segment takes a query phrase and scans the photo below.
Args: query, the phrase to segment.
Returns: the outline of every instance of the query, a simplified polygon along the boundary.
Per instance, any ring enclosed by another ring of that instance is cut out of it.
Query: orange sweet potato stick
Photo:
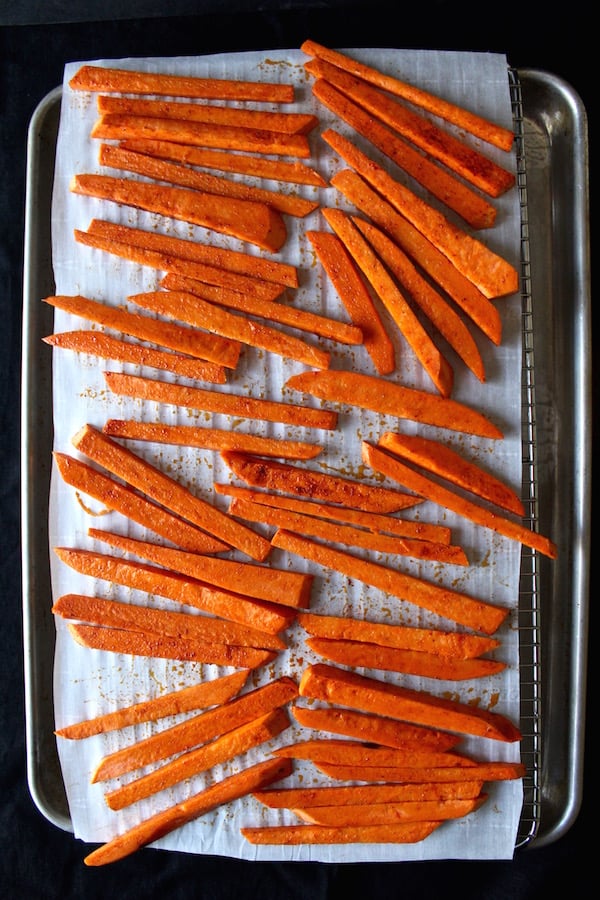
[[[472,334],[460,314],[419,271],[402,249],[378,227],[358,217],[352,217],[352,223],[369,243],[388,270],[426,316],[458,356],[481,382],[485,382],[485,371],[482,356]]]
[[[174,373],[191,379],[202,380],[221,385],[226,382],[225,367],[216,364],[205,362],[179,354],[167,352],[140,344],[125,341],[95,330],[79,330],[52,334],[43,338],[44,342],[53,347],[96,356],[100,358],[132,363]]]
[[[337,414],[333,411],[283,402],[251,397],[240,394],[220,392],[115,372],[105,372],[104,377],[110,389],[115,392],[153,401],[233,416],[237,418],[257,419],[282,423],[302,427],[335,430],[337,423]]]
[[[495,762],[481,763],[468,767],[460,767],[456,766],[427,768],[387,767],[370,766],[360,767],[340,766],[318,762],[313,764],[318,770],[330,777],[345,781],[378,782],[396,782],[400,784],[447,783],[460,783],[466,778],[470,781],[477,779],[484,781],[498,781],[519,779],[525,776],[525,766],[519,762]]]
[[[409,419],[426,424],[492,439],[499,439],[503,437],[501,430],[484,415],[463,403],[418,389],[410,388],[385,379],[356,372],[329,370],[325,372],[305,372],[290,377],[285,384],[289,388],[307,393],[325,400],[357,406],[386,415]]]
[[[231,124],[246,128],[291,134],[298,133],[306,134],[313,130],[318,123],[317,117],[313,114],[285,111],[272,111],[242,108],[212,104],[183,102],[179,100],[161,100],[139,97],[131,98],[100,94],[97,98],[97,106],[99,114],[112,113],[119,113],[196,121],[212,124]]]
[[[396,432],[385,432],[378,441],[379,446],[404,459],[426,469],[430,472],[448,480],[455,485],[464,489],[521,517],[525,514],[523,504],[515,491],[476,464],[466,459],[450,446],[436,440],[417,435],[407,435]]]
[[[507,151],[511,149],[515,136],[511,130],[497,124],[486,118],[393,76],[381,72],[375,68],[360,62],[337,50],[333,50],[311,40],[305,40],[300,49],[309,56],[320,58],[366,81],[391,94],[401,98],[501,149]]]
[[[70,622],[68,627],[73,639],[86,648],[121,654],[184,661],[230,667],[248,668],[253,669],[273,661],[277,654],[273,651],[227,644],[205,643],[147,632],[135,632],[111,627],[90,625]]]
[[[340,524],[280,508],[234,497],[230,503],[229,514],[251,522],[258,522],[315,537],[328,541],[380,552],[404,555],[416,558],[458,565],[468,565],[468,560],[462,548],[457,546],[407,538],[375,534],[360,530],[353,526]]]
[[[297,696],[297,684],[290,678],[285,676],[268,682],[262,686],[246,693],[240,697],[210,710],[188,718],[172,726],[152,734],[148,737],[128,745],[104,757],[97,766],[92,776],[92,782],[106,781],[154,763],[214,739],[231,730],[254,720],[286,704]]]
[[[248,672],[241,671],[197,683],[161,694],[151,698],[101,714],[91,719],[84,720],[56,729],[54,734],[65,739],[81,740],[94,735],[122,729],[145,722],[157,721],[163,718],[227,703],[242,689],[248,678]]]
[[[106,140],[123,141],[133,139],[158,140],[196,146],[280,156],[288,156],[304,159],[311,157],[311,149],[307,136],[303,134],[283,134],[278,132],[258,130],[232,125],[204,123],[115,113],[103,115],[94,125],[91,131],[91,137]]]
[[[272,538],[272,545],[310,560],[326,568],[335,570],[349,578],[356,579],[399,599],[406,601],[457,623],[486,634],[493,634],[500,626],[508,614],[508,610],[468,595],[404,573],[398,569],[358,557],[346,552],[335,549],[329,545],[316,542],[297,534],[279,529]]]
[[[229,549],[228,545],[210,535],[139,494],[132,488],[113,479],[107,474],[74,457],[56,451],[53,455],[59,473],[64,481],[72,487],[102,503],[105,508],[115,511],[179,546],[202,553],[219,552]]]
[[[305,668],[298,689],[301,696],[324,700],[363,711],[385,715],[405,721],[462,734],[472,735],[505,742],[517,742],[521,737],[519,729],[505,716],[467,703],[404,687],[324,664],[319,663]],[[472,772],[468,780],[481,779],[476,766],[450,767]],[[425,781],[430,780],[426,777],[419,780]]]
[[[471,782],[440,783],[384,784],[340,785],[307,788],[271,788],[255,791],[252,795],[267,807],[277,809],[312,808],[337,805],[343,806],[347,804],[368,806],[372,804],[459,799],[473,799],[479,796],[484,782],[475,781]]]
[[[323,638],[309,638],[306,642],[311,649],[324,659],[340,665],[396,672],[438,680],[461,681],[491,676],[504,670],[506,666],[505,662],[489,659],[473,658],[460,660],[426,652],[384,647],[373,644]]]
[[[313,577],[309,574],[240,562],[232,559],[216,558],[182,551],[150,542],[126,537],[109,532],[93,529],[92,535],[116,548],[133,553],[149,561],[183,575],[226,590],[238,592],[253,598],[296,608],[309,607]]]
[[[463,220],[470,227],[475,230],[491,228],[495,223],[497,215],[496,209],[490,201],[460,179],[456,175],[426,156],[395,132],[379,121],[326,81],[319,79],[313,85],[313,93],[318,100],[356,131],[402,170],[412,177],[435,198],[443,203]]]
[[[294,101],[294,89],[292,85],[268,82],[196,77],[149,72],[90,65],[82,65],[68,83],[72,90],[112,93],[143,94],[208,99],[233,100],[252,100],[273,103],[286,103]]]
[[[266,204],[230,197],[224,197],[190,189],[99,174],[81,174],[73,176],[69,189],[74,193],[112,202],[121,206],[132,207],[193,224],[253,244],[262,249],[273,253],[279,251],[286,241],[287,230],[281,214]]]
[[[138,801],[168,788],[182,781],[207,770],[220,763],[226,762],[275,737],[289,727],[290,721],[285,710],[278,708],[272,711],[229,731],[210,742],[180,755],[173,760],[152,771],[106,793],[105,800],[109,807],[114,810],[122,809]]]
[[[441,395],[447,397],[452,392],[453,382],[453,370],[406,299],[399,287],[370,245],[353,223],[352,218],[340,209],[332,209],[323,215],[343,242],[400,331],[423,368]]]
[[[294,807],[294,813],[306,823],[341,828],[360,825],[393,825],[400,823],[427,821],[441,821],[461,818],[480,808],[487,799],[486,794],[480,797],[469,799],[420,801],[389,802],[369,805],[348,803],[344,806],[336,805],[329,807],[313,807],[308,810]]]
[[[311,230],[306,235],[327,275],[354,323],[361,330],[364,345],[378,373],[382,375],[389,374],[395,370],[395,351],[366,283],[345,245],[337,235],[328,232]]]
[[[203,283],[195,279],[173,273],[167,273],[160,282],[161,286],[169,290],[187,292],[213,303],[244,312],[270,321],[289,326],[302,331],[344,344],[358,345],[363,343],[363,333],[357,326],[343,322],[297,307],[232,291],[222,287]]]
[[[292,767],[290,760],[269,759],[243,769],[215,783],[175,805],[166,808],[119,834],[94,850],[85,857],[84,862],[87,866],[99,866],[115,862],[156,841],[210,811],[259,790],[263,790],[269,785],[290,775]]]
[[[189,292],[168,290],[170,291],[151,291],[131,296],[127,299],[141,307],[186,324],[201,328],[231,340],[319,369],[329,367],[331,354],[297,337],[270,326],[230,312]]]
[[[214,335],[170,323],[162,322],[139,313],[132,313],[86,297],[58,295],[46,297],[43,302],[69,313],[89,320],[131,336],[160,345],[169,349],[230,368],[235,368],[239,359],[240,345]]]
[[[86,424],[72,438],[73,446],[81,453],[147,496],[152,500],[231,547],[235,547],[255,559],[265,559],[269,551],[267,541],[248,527],[241,525],[230,516],[217,509],[213,504],[194,494],[186,487],[117,441],[93,426]]]
[[[332,707],[303,707],[296,704],[290,708],[294,717],[302,726],[324,732],[339,734],[365,742],[400,749],[412,746],[417,746],[422,749],[442,751],[454,748],[461,738],[448,732],[396,721],[387,717],[361,713],[354,710]]]
[[[374,644],[379,646],[438,655],[445,658],[464,660],[475,658],[500,646],[500,640],[491,637],[461,632],[451,632],[431,628],[397,625],[346,617],[303,612],[298,614],[298,622],[310,635],[320,638]]]
[[[242,251],[222,247],[155,231],[150,231],[101,219],[91,219],[87,230],[84,234],[88,236],[101,237],[120,243],[130,244],[163,254],[166,260],[170,257],[193,262],[246,277],[227,285],[245,293],[255,291],[263,281],[272,282],[278,285],[295,288],[299,284],[297,268],[291,264]],[[195,276],[201,278],[200,269]]]
[[[497,198],[513,187],[516,181],[514,173],[495,162],[477,149],[460,140],[425,116],[352,75],[339,69],[323,60],[313,60],[305,64],[305,69],[316,78],[324,79],[337,88],[364,109],[431,157],[492,198]]]
[[[52,606],[53,614],[69,620],[78,620],[91,624],[132,631],[181,638],[188,641],[207,644],[211,643],[255,647],[261,649],[281,650],[285,648],[285,642],[277,636],[227,620],[183,612],[178,612],[79,594],[64,594]]]
[[[383,843],[402,844],[413,844],[423,840],[439,827],[441,821],[433,821],[390,825],[358,825],[343,827],[311,825],[307,824],[297,825],[250,826],[240,828],[240,832],[251,844],[262,845],[298,845],[371,844]]]
[[[393,457],[386,451],[364,442],[363,447],[363,459],[367,465],[390,478],[409,487],[422,496],[484,527],[533,549],[552,559],[558,556],[558,548],[552,540],[529,528],[521,522],[516,522],[467,499],[407,466],[397,457]]]
[[[345,169],[332,176],[332,184],[368,218],[385,231],[419,267],[423,269],[436,284],[444,290],[494,344],[500,344],[502,330],[499,312],[491,301],[427,238],[405,218],[398,213],[388,201],[375,191],[353,170]],[[324,211],[326,219],[331,213]]]
[[[392,176],[387,170],[361,151],[355,143],[333,129],[327,129],[321,136],[341,157],[379,193],[386,198],[399,213],[403,215],[443,252],[464,274],[472,280],[487,297],[498,297],[513,293],[519,289],[519,275],[515,268],[478,239],[454,224],[440,211]]]
[[[154,158],[110,144],[102,144],[99,153],[99,163],[104,166],[129,172],[163,182],[220,196],[237,198],[266,204],[280,213],[303,219],[318,207],[318,203],[296,195],[275,191],[233,180],[221,176],[198,171],[182,165]]]
[[[410,520],[389,515],[366,512],[362,510],[342,507],[320,502],[316,500],[307,500],[231,485],[215,482],[213,486],[216,493],[271,506],[325,519],[352,524],[377,534],[389,534],[437,543],[450,544],[451,532],[448,527],[435,523],[428,523],[417,520]]]
[[[461,738],[448,732],[396,721],[387,717],[361,713],[354,710],[338,708],[332,706],[318,707],[304,707],[296,705],[290,707],[294,717],[302,726],[324,732],[339,734],[365,742],[400,749],[412,746],[417,746],[422,749],[442,751],[454,748]]]
[[[262,459],[239,453],[223,452],[222,458],[235,475],[254,487],[263,487],[305,497],[311,497],[368,511],[389,512],[404,508],[408,505],[413,505],[407,499],[408,495],[388,490],[379,486],[286,463],[281,463],[267,459]]]
[[[169,141],[133,140],[120,141],[120,147],[160,158],[168,159],[218,171],[235,173],[293,184],[303,184],[315,187],[325,187],[327,183],[317,170],[297,160],[286,160],[223,150],[190,146]]]
[[[274,755],[300,759],[305,759],[337,765],[358,766],[423,767],[448,766],[470,767],[476,763],[468,757],[449,751],[442,751],[412,746],[400,748],[374,747],[352,740],[329,738],[311,738],[304,740],[299,740],[287,745],[277,747],[272,751]]]
[[[103,431],[110,436],[121,439],[195,447],[220,452],[227,450],[291,459],[311,459],[319,455],[323,449],[321,445],[300,441],[296,441],[213,428],[183,425],[169,425],[158,422],[144,422],[133,420],[122,420],[110,419],[103,425]]]
[[[61,561],[75,570],[90,577],[118,584],[166,598],[216,616],[274,634],[288,627],[294,619],[294,611],[278,605],[266,603],[233,591],[222,590],[177,573],[143,563],[130,561],[93,551],[75,548],[55,547],[54,551]],[[90,537],[103,537],[105,532],[90,528]]]

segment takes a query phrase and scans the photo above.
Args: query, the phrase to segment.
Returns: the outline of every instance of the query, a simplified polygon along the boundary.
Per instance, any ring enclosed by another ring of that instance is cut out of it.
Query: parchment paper
[[[69,193],[68,184],[74,173],[99,172],[97,143],[88,136],[97,115],[94,95],[71,91],[67,83],[82,62],[66,65],[53,198],[53,260],[57,293],[85,295],[113,305],[124,305],[129,294],[155,288],[161,274],[80,245],[73,239],[73,228],[86,229],[94,216],[254,252],[253,248],[197,228]],[[180,851],[265,860],[361,861],[512,858],[522,802],[521,781],[485,785],[490,798],[477,813],[444,825],[417,845],[253,847],[239,835],[239,826],[294,821],[290,813],[267,810],[249,797],[210,814],[162,839],[156,846]],[[322,441],[326,449],[310,466],[377,482],[360,464],[360,439],[375,439],[387,428],[441,436],[518,489],[521,480],[520,381],[521,343],[520,297],[496,300],[503,322],[503,341],[498,349],[476,333],[486,366],[486,383],[481,385],[448,348],[443,347],[455,370],[454,397],[483,411],[505,431],[504,441],[485,441],[347,408],[340,410],[340,427],[334,434],[287,428],[288,437]],[[437,565],[399,557],[378,557],[381,561],[514,610],[498,634],[503,642],[498,656],[509,664],[503,674],[482,681],[446,684],[392,673],[366,672],[382,679],[476,702],[519,721],[518,633],[516,626],[520,547],[426,503],[408,515],[449,524],[472,562],[468,568]],[[79,647],[58,620],[54,693],[57,727],[228,671],[209,666],[113,655]],[[90,783],[90,774],[102,755],[175,722],[172,718],[153,725],[138,726],[81,741],[57,741],[75,835],[87,842],[101,842],[218,779],[268,755],[271,748],[309,735],[294,725],[269,744],[121,812],[110,811],[102,798],[106,785]],[[150,421],[232,427],[253,433],[283,435],[283,426],[233,421],[227,417],[120,398],[108,392],[102,373],[120,366],[68,351],[53,351],[55,449],[72,454],[71,436],[87,421],[101,428],[107,418],[134,416]],[[365,49],[349,51],[353,56],[471,108],[510,128],[512,123],[506,58],[497,54]],[[314,101],[302,65],[307,58],[297,50],[259,52],[188,58],[104,60],[95,63],[166,72],[291,82],[296,86],[296,110],[317,112],[321,125],[310,136],[313,164],[327,178],[344,165],[318,136],[329,125],[352,134]],[[275,550],[269,562],[315,573],[312,611],[363,616],[375,620],[452,628],[452,623],[420,612],[416,607]],[[99,503],[80,497],[55,474],[52,485],[50,513],[51,544],[111,551],[86,536],[90,525],[153,539],[115,513],[104,515]],[[299,266],[301,285],[281,300],[347,321],[346,311],[316,264],[304,231],[328,227],[317,211],[302,221],[287,218],[289,237],[279,258]],[[223,509],[228,499],[213,494],[212,482],[232,480],[216,453],[164,445],[135,445],[133,449]],[[246,348],[234,375],[222,389],[281,400],[285,380],[304,366]],[[81,576],[58,562],[51,549],[54,597],[73,591],[171,608],[169,602]],[[518,266],[520,229],[518,194],[515,189],[497,200],[498,224],[482,237],[495,250]],[[299,678],[305,666],[317,660],[304,644],[301,629],[291,628],[288,647],[275,664],[250,676],[246,690],[284,672]],[[391,322],[400,364],[392,379],[410,386],[433,389]],[[313,339],[332,351],[332,367],[375,373],[364,348],[348,348]],[[468,738],[460,748],[480,759],[518,760],[519,746]],[[326,783],[309,764],[297,763],[289,786]],[[333,189],[295,188],[307,198],[317,195],[322,205],[347,205]],[[56,312],[55,332],[89,326],[82,319]],[[515,167],[514,156],[486,147],[486,153],[506,166]],[[408,182],[400,170],[385,162],[397,179]],[[357,140],[375,159],[383,158],[361,140]],[[170,376],[145,369],[142,374],[166,379]],[[310,402],[285,390],[283,398]],[[124,371],[141,372],[129,364]]]

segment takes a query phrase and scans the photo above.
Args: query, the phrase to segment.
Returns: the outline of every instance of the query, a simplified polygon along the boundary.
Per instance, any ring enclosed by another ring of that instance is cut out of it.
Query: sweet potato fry
[[[462,488],[521,517],[524,515],[524,506],[516,492],[478,465],[466,459],[451,447],[436,440],[417,435],[406,435],[396,432],[385,432],[377,443],[386,450],[408,461],[416,464]]]
[[[69,189],[74,193],[109,201],[118,205],[132,207],[190,223],[255,245],[268,252],[277,252],[282,248],[287,237],[287,230],[281,214],[266,204],[156,183],[146,182],[100,174],[81,174],[73,176]]]
[[[306,160],[312,155],[307,136],[303,134],[285,134],[230,125],[220,125],[115,113],[104,115],[94,124],[91,133],[92,138],[114,141],[142,140],[153,140],[166,141],[195,146],[279,156],[288,156]]]
[[[491,228],[495,223],[497,214],[495,206],[490,201],[445,168],[427,157],[399,135],[379,121],[326,81],[319,79],[313,85],[313,93],[317,99],[406,173],[412,177],[433,196],[443,203],[474,230]]]
[[[57,736],[72,740],[80,740],[98,734],[121,729],[148,721],[156,721],[166,717],[227,703],[242,689],[248,677],[248,672],[241,671],[197,683],[156,696],[97,716],[93,718],[73,723],[55,730]]]
[[[225,591],[173,572],[139,562],[130,561],[93,551],[75,548],[55,547],[54,551],[62,562],[81,573],[97,579],[118,584],[172,600],[222,618],[275,634],[289,626],[294,618],[294,611],[279,605],[266,603],[233,591]],[[105,536],[105,532],[90,528],[91,537]]]
[[[119,113],[204,122],[211,124],[230,124],[251,129],[273,131],[290,134],[299,133],[306,134],[313,130],[318,123],[317,116],[307,113],[284,111],[270,111],[202,103],[183,102],[179,100],[160,100],[141,97],[119,97],[101,94],[97,96],[97,107],[99,114]]]
[[[130,296],[128,299],[139,306],[195,327],[201,328],[225,338],[319,369],[329,367],[331,354],[297,337],[270,326],[233,313],[190,292],[168,290],[170,291],[151,291]]]
[[[190,642],[223,644],[253,647],[261,649],[280,650],[285,648],[285,642],[277,636],[226,620],[207,616],[174,611],[78,594],[64,594],[52,606],[53,614],[69,620],[79,620],[85,623],[130,631],[180,638]]]
[[[129,244],[163,254],[166,259],[171,257],[201,264],[246,277],[229,285],[244,293],[251,292],[265,281],[284,287],[297,287],[299,283],[297,268],[291,264],[242,251],[222,247],[155,231],[150,231],[101,219],[92,219],[85,234],[89,236],[105,238],[115,242]],[[276,296],[268,294],[265,292],[264,296]]]
[[[45,297],[43,302],[69,313],[140,339],[151,342],[183,354],[230,368],[235,368],[239,359],[240,345],[216,336],[193,329],[157,320],[139,313],[132,313],[86,297],[61,295]]]
[[[306,740],[300,740],[287,745],[277,747],[272,751],[274,755],[299,759],[306,759],[318,762],[326,762],[330,764],[362,767],[377,766],[428,768],[438,766],[450,766],[471,767],[476,762],[460,754],[449,751],[440,751],[411,746],[401,748],[375,747],[346,739],[324,738],[311,738]]]
[[[231,559],[210,557],[200,554],[194,554],[153,543],[94,529],[92,535],[116,548],[132,553],[175,572],[213,586],[240,593],[248,597],[297,608],[309,607],[313,577],[308,574],[265,566],[257,566]]]
[[[395,77],[381,72],[375,68],[356,61],[340,51],[331,49],[311,40],[305,40],[300,49],[309,56],[319,58],[370,83],[387,92],[403,99],[501,149],[507,151],[511,149],[514,141],[514,135],[512,131],[468,110]]]
[[[74,90],[94,92],[139,94],[225,100],[251,100],[272,103],[288,103],[294,101],[294,89],[292,85],[259,81],[255,82],[242,80],[195,77],[152,72],[146,72],[85,64],[81,67],[70,80],[69,87]]]
[[[290,678],[284,676],[252,690],[238,698],[206,712],[201,713],[126,746],[104,757],[97,766],[92,776],[92,782],[106,781],[172,756],[216,738],[225,733],[250,722],[286,704],[297,695],[297,684]]]
[[[87,648],[120,654],[186,661],[229,667],[253,669],[270,662],[276,657],[276,652],[249,647],[212,643],[204,643],[152,633],[127,631],[123,629],[69,622],[68,627],[71,634],[78,643]]]
[[[361,330],[364,345],[378,373],[382,375],[389,374],[395,370],[395,355],[394,348],[372,298],[371,294],[352,257],[339,237],[333,233],[312,230],[305,232],[322,266],[348,312],[352,321]]]
[[[267,786],[280,780],[291,774],[291,765],[289,760],[269,759],[246,768],[215,783],[177,804],[162,810],[98,847],[85,857],[84,862],[87,866],[98,866],[111,863],[130,855],[140,848],[156,841],[189,822],[218,807],[258,790],[264,790]]]
[[[518,727],[503,715],[459,701],[437,696],[424,691],[414,690],[331,666],[319,663],[305,668],[298,689],[301,696],[332,702],[362,711],[385,715],[405,721],[462,734],[471,735],[508,742],[520,741],[521,735]],[[461,767],[463,771],[472,770],[472,781],[481,778],[475,766]]]
[[[153,156],[220,171],[230,172],[293,184],[301,184],[317,187],[325,187],[327,183],[317,170],[297,160],[291,161],[222,150],[191,146],[168,141],[136,140],[131,139],[119,143],[123,148]]]
[[[529,528],[521,522],[516,522],[486,508],[463,497],[459,494],[433,481],[405,464],[397,457],[393,457],[387,452],[363,441],[363,459],[371,468],[404,485],[441,506],[469,519],[477,524],[538,551],[553,560],[559,555],[557,545],[550,539]]]
[[[441,544],[421,540],[376,534],[360,530],[353,526],[340,524],[280,508],[237,498],[232,498],[228,513],[251,522],[258,522],[326,540],[335,543],[340,543],[354,547],[394,554],[406,555],[411,557],[458,565],[468,565],[468,560],[462,548],[453,545]]]
[[[419,520],[410,520],[383,514],[371,513],[359,509],[345,508],[316,501],[284,496],[237,486],[215,482],[213,486],[216,493],[227,495],[237,499],[246,500],[325,519],[352,524],[377,534],[389,534],[437,543],[450,544],[451,532],[448,527],[433,523],[426,523]]]
[[[221,552],[229,546],[137,493],[136,491],[76,458],[57,451],[53,455],[58,471],[65,483],[102,503],[105,508],[115,511],[179,546],[202,553]]]
[[[483,785],[482,781],[465,782],[394,784],[339,785],[308,788],[269,788],[256,791],[252,795],[267,807],[276,809],[313,808],[338,805],[342,807],[349,804],[368,806],[372,804],[450,800],[473,799],[479,796]]]
[[[271,489],[341,504],[368,511],[389,512],[404,508],[411,504],[402,493],[387,490],[379,486],[301,467],[266,459],[262,459],[239,453],[225,452],[221,456],[232,472],[251,486]]]
[[[275,191],[233,180],[221,176],[198,171],[187,166],[158,159],[110,144],[102,144],[99,153],[99,163],[104,166],[125,171],[171,184],[225,197],[231,197],[266,204],[280,213],[303,219],[318,207],[318,203],[299,196],[275,190]]]
[[[103,425],[103,431],[110,436],[123,439],[195,447],[221,452],[227,450],[291,459],[311,459],[319,455],[323,449],[321,445],[302,441],[296,441],[199,426],[175,425],[168,425],[158,422],[144,422],[133,420],[122,420],[110,419]]]
[[[439,827],[440,821],[389,825],[357,825],[341,828],[333,826],[304,825],[282,825],[241,827],[240,832],[251,844],[276,845],[352,844],[375,843],[412,844],[423,840]]]
[[[326,639],[370,643],[378,646],[438,655],[444,658],[462,660],[473,659],[500,646],[500,641],[495,638],[463,632],[450,632],[432,628],[397,625],[380,622],[375,622],[348,617],[303,612],[298,615],[298,623],[312,636]]]
[[[109,387],[114,392],[144,399],[216,413],[221,413],[238,418],[257,419],[282,423],[302,427],[335,430],[337,423],[337,414],[333,411],[277,401],[273,401],[232,393],[219,392],[115,372],[105,372],[104,376]]]
[[[226,762],[271,739],[283,732],[291,723],[284,709],[278,708],[229,731],[210,742],[180,755],[173,760],[152,771],[106,793],[105,799],[109,807],[114,810],[122,809],[138,801],[168,788],[182,781],[207,770],[217,764]]]
[[[152,500],[231,547],[235,547],[254,559],[264,560],[269,554],[268,542],[250,528],[242,525],[207,501],[193,493],[188,488],[109,436],[93,426],[86,424],[72,438],[73,446],[81,453],[144,494]]]
[[[358,217],[352,217],[352,224],[370,244],[390,273],[404,289],[458,356],[481,382],[485,382],[485,369],[480,351],[467,325],[459,313],[435,288],[419,271],[402,249],[378,227]]]
[[[397,823],[404,823],[424,821],[441,821],[461,818],[480,808],[487,799],[487,795],[470,799],[388,802],[366,806],[362,804],[335,805],[330,807],[294,808],[294,813],[305,822],[322,826],[347,827],[361,824],[370,825],[393,825]]]
[[[362,741],[399,749],[415,746],[424,749],[442,751],[454,748],[460,740],[458,736],[442,731],[393,720],[383,716],[361,713],[354,710],[332,707],[303,707],[295,705],[291,708],[294,718],[304,727],[342,735]],[[296,805],[302,805],[301,801]]]
[[[194,279],[173,273],[168,273],[161,281],[161,286],[170,290],[190,293],[210,302],[234,309],[303,331],[344,344],[358,345],[363,343],[363,332],[356,326],[293,306],[228,290],[222,287],[203,283]]]
[[[290,377],[285,384],[288,388],[310,394],[324,400],[358,406],[386,415],[409,419],[426,424],[492,439],[499,439],[503,437],[501,430],[484,415],[463,403],[418,389],[410,388],[379,377],[348,371],[329,370],[325,372],[305,372]]]
[[[321,136],[340,156],[380,194],[385,197],[400,214],[404,216],[459,268],[488,297],[498,297],[517,292],[519,284],[519,275],[515,268],[478,239],[454,224],[439,210],[417,195],[359,149],[357,145],[333,129],[327,129]]]
[[[340,209],[331,209],[323,213],[326,219],[344,244],[403,336],[414,354],[440,394],[445,397],[450,395],[453,385],[453,370],[409,304],[398,286],[369,244],[355,225],[350,216]]]
[[[499,781],[521,779],[525,774],[525,768],[522,763],[500,762],[479,763],[468,767],[452,766],[448,767],[420,768],[366,766],[362,767],[340,766],[319,762],[313,763],[317,769],[329,777],[344,781],[379,782],[396,782],[403,785],[416,784],[460,783],[464,780]]]
[[[43,338],[44,342],[53,347],[96,356],[100,358],[136,364],[174,373],[191,379],[202,380],[217,384],[223,384],[226,380],[225,368],[220,365],[202,361],[180,354],[172,353],[115,338],[105,333],[94,330],[80,330],[52,334]]]
[[[383,565],[314,541],[294,533],[279,529],[272,538],[272,546],[297,554],[322,566],[339,572],[349,578],[356,579],[399,599],[413,604],[457,623],[486,634],[493,634],[506,618],[509,610],[468,595],[404,573],[397,568]]]
[[[358,78],[322,60],[312,60],[305,64],[305,69],[317,79],[323,79],[334,86],[369,113],[431,157],[490,197],[497,198],[512,188],[517,183],[514,173],[500,165],[480,151],[459,139],[420,113]]]
[[[426,652],[386,647],[370,643],[322,638],[309,638],[305,643],[318,655],[331,662],[346,666],[391,671],[428,678],[451,681],[460,681],[492,676],[504,670],[507,666],[504,662],[495,660],[478,658],[456,659]]]
[[[370,187],[364,179],[351,169],[345,169],[333,176],[331,183],[362,213],[387,233],[452,299],[495,345],[500,345],[502,332],[500,315],[493,303],[427,238],[407,219],[400,215],[388,201]],[[324,209],[323,213],[326,218],[331,217],[332,213]]]

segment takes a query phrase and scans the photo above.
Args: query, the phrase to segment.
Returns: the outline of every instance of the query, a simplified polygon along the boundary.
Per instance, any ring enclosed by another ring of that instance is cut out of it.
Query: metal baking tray
[[[528,772],[524,782],[524,801],[515,850],[543,846],[561,837],[573,824],[581,804],[585,715],[591,507],[591,327],[587,116],[580,99],[569,84],[546,72],[523,68],[510,73],[519,155],[518,185],[522,210],[523,378],[523,489],[529,523],[557,539],[560,557],[552,562],[535,553],[523,553],[519,619],[521,639],[522,753]],[[48,531],[48,506],[53,434],[52,411],[52,354],[41,338],[53,331],[53,310],[39,300],[54,292],[51,250],[51,200],[61,98],[60,86],[42,100],[31,118],[28,139],[25,226],[22,372],[22,523],[23,611],[28,784],[35,805],[50,822],[69,832],[72,828],[54,735],[53,680],[55,629],[52,615]]]

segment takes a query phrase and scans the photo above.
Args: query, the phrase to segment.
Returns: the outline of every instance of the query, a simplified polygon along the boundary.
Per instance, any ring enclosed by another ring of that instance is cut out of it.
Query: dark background
[[[587,776],[581,811],[568,832],[548,846],[518,851],[513,861],[335,865],[310,864],[258,864],[145,850],[104,869],[86,869],[81,860],[90,848],[48,822],[33,804],[27,786],[24,720],[20,532],[20,396],[22,280],[27,127],[33,111],[49,91],[61,83],[65,62],[105,57],[179,55],[294,47],[308,37],[330,46],[368,46],[476,50],[506,53],[511,66],[543,69],[565,79],[580,95],[589,115],[590,153],[594,142],[591,114],[597,51],[592,42],[593,25],[581,0],[556,8],[541,2],[499,3],[424,0],[420,3],[365,2],[250,2],[119,0],[67,2],[0,0],[0,172],[2,176],[0,222],[0,365],[0,496],[1,500],[0,665],[0,897],[57,900],[140,897],[275,900],[325,900],[442,898],[519,900],[567,890],[571,896],[586,896],[590,887],[585,882],[592,860],[589,845],[598,822],[591,808],[597,780]],[[586,754],[586,772],[590,772],[591,747]]]

